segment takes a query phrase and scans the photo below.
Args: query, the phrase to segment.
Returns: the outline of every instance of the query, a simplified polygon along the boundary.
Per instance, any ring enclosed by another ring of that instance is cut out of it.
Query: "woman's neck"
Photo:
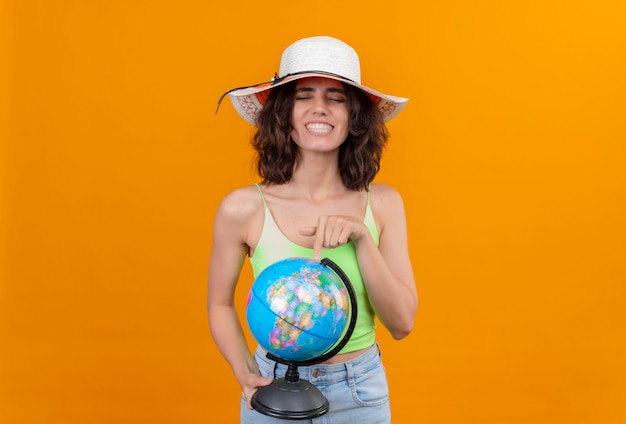
[[[338,155],[338,151],[321,153],[321,152],[301,152],[295,165],[292,177],[292,181],[309,185],[313,187],[320,186],[342,184],[341,176],[339,172]]]

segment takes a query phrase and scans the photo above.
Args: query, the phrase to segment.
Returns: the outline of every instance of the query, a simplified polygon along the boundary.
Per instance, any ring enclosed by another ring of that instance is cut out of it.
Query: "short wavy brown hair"
[[[363,91],[349,84],[343,84],[346,93],[349,112],[349,134],[339,149],[339,169],[344,185],[351,190],[367,189],[379,170],[382,153],[388,139],[388,132],[381,113],[374,103]],[[257,171],[263,179],[263,183],[274,184],[283,184],[290,181],[298,158],[298,149],[291,137],[295,89],[295,81],[272,89],[268,99],[258,115],[257,128],[251,143],[257,155],[256,159]]]

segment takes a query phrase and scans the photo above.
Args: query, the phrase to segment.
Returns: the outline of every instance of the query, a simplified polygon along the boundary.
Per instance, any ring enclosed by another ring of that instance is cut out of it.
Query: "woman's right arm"
[[[234,303],[235,289],[245,257],[248,252],[248,234],[253,215],[260,209],[248,194],[248,190],[243,189],[232,193],[224,198],[217,212],[214,224],[212,250],[209,269],[209,280],[208,301],[209,323],[213,338],[220,351],[231,367],[236,378],[241,386],[250,409],[250,399],[258,387],[271,383],[272,379],[260,377],[258,367],[247,345],[241,324]]]

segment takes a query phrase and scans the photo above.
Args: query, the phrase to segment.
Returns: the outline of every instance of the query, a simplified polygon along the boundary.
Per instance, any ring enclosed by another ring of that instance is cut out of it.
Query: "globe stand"
[[[300,378],[297,366],[306,366],[324,362],[334,356],[343,348],[350,338],[354,330],[357,316],[357,309],[356,296],[352,285],[347,276],[339,266],[329,259],[325,258],[321,260],[321,264],[328,267],[336,273],[345,284],[351,306],[351,315],[349,324],[345,334],[341,341],[328,352],[316,358],[305,361],[285,361],[268,352],[266,356],[271,360],[287,365],[288,367],[284,378],[275,379],[270,385],[260,387],[250,400],[254,409],[263,414],[280,419],[293,420],[310,419],[318,417],[328,412],[329,408],[329,402],[317,387],[308,381]]]
[[[320,390],[308,381],[299,378],[299,374],[296,363],[288,363],[288,369],[284,378],[274,380],[270,385],[259,388],[256,394],[252,397],[251,402],[254,409],[266,415],[277,418],[295,420],[316,418],[328,412],[329,407],[329,403]]]

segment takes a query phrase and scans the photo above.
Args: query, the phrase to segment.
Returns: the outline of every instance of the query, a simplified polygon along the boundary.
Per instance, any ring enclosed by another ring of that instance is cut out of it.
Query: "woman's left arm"
[[[378,184],[372,185],[371,198],[371,204],[374,215],[378,218],[379,230],[379,245],[377,246],[368,231],[357,238],[351,237],[357,249],[358,261],[372,307],[382,323],[396,340],[407,336],[412,330],[418,302],[414,276],[409,256],[407,234],[407,225],[403,201],[399,193],[389,186]]]
[[[406,337],[412,330],[417,307],[417,296],[414,277],[408,251],[407,228],[403,201],[398,192],[389,186],[378,184],[371,186],[371,204],[379,229],[379,245],[377,246],[369,230],[361,218],[331,215],[319,217],[316,227],[307,227],[300,230],[302,235],[315,236],[314,245],[314,259],[320,260],[322,248],[332,248],[352,241],[356,247],[359,265],[372,307],[382,323],[396,340]]]

